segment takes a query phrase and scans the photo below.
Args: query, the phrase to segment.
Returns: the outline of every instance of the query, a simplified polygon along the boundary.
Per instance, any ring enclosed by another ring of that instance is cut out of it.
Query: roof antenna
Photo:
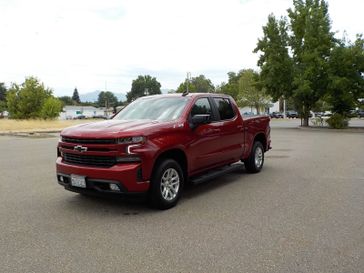
[[[189,93],[189,84],[191,77],[191,73],[189,72],[187,72],[186,85],[186,89],[182,94],[182,96],[187,96]]]

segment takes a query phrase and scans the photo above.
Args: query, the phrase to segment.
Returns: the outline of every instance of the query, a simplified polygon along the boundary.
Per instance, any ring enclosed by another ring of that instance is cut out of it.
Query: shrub
[[[46,88],[37,78],[33,77],[26,77],[25,82],[20,85],[13,83],[6,96],[7,102],[7,108],[10,114],[11,118],[18,119],[36,119],[40,118],[45,119],[52,119],[57,118],[59,114],[62,110],[62,102],[54,97],[53,97],[51,88]],[[0,110],[2,108],[0,104]]]
[[[335,113],[326,121],[330,128],[339,129],[343,129],[348,127],[349,119],[342,115],[337,113]]]
[[[58,99],[52,96],[48,98],[47,98],[44,103],[41,109],[40,113],[40,117],[44,119],[53,119],[57,118],[59,114],[62,110],[62,102]]]

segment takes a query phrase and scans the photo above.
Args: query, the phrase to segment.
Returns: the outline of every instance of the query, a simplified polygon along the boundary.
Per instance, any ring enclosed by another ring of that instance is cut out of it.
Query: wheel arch
[[[185,180],[189,179],[188,178],[188,166],[187,157],[184,151],[178,148],[174,148],[162,152],[157,156],[154,162],[152,172],[153,173],[156,167],[159,163],[160,162],[165,159],[172,159],[179,163],[181,168],[182,168],[184,179]]]
[[[253,147],[254,142],[259,141],[260,142],[261,142],[264,148],[264,152],[266,152],[268,150],[267,145],[267,139],[264,133],[260,132],[262,133],[258,133],[254,138],[254,141],[253,140],[252,147]]]

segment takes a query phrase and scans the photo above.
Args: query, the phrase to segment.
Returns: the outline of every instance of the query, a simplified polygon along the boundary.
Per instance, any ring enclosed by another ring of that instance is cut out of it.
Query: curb
[[[304,127],[300,126],[295,128],[298,128],[296,129],[311,131],[331,132],[342,133],[364,133],[364,127],[351,127],[344,129],[334,129],[327,127],[315,127],[309,126],[311,127]]]
[[[54,130],[37,130],[13,131],[0,131],[0,136],[34,136],[44,134],[60,133],[62,129],[56,129]]]

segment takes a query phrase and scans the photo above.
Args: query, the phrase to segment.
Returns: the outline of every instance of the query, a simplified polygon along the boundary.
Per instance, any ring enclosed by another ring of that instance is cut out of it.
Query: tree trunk
[[[304,127],[308,127],[309,125],[309,117],[305,115],[304,117],[302,126]]]
[[[305,106],[304,107],[303,116],[304,118],[302,126],[304,127],[308,127],[309,125],[309,109],[310,109],[307,105]]]
[[[257,115],[260,115],[260,110],[259,105],[255,105],[256,111],[257,111]]]

